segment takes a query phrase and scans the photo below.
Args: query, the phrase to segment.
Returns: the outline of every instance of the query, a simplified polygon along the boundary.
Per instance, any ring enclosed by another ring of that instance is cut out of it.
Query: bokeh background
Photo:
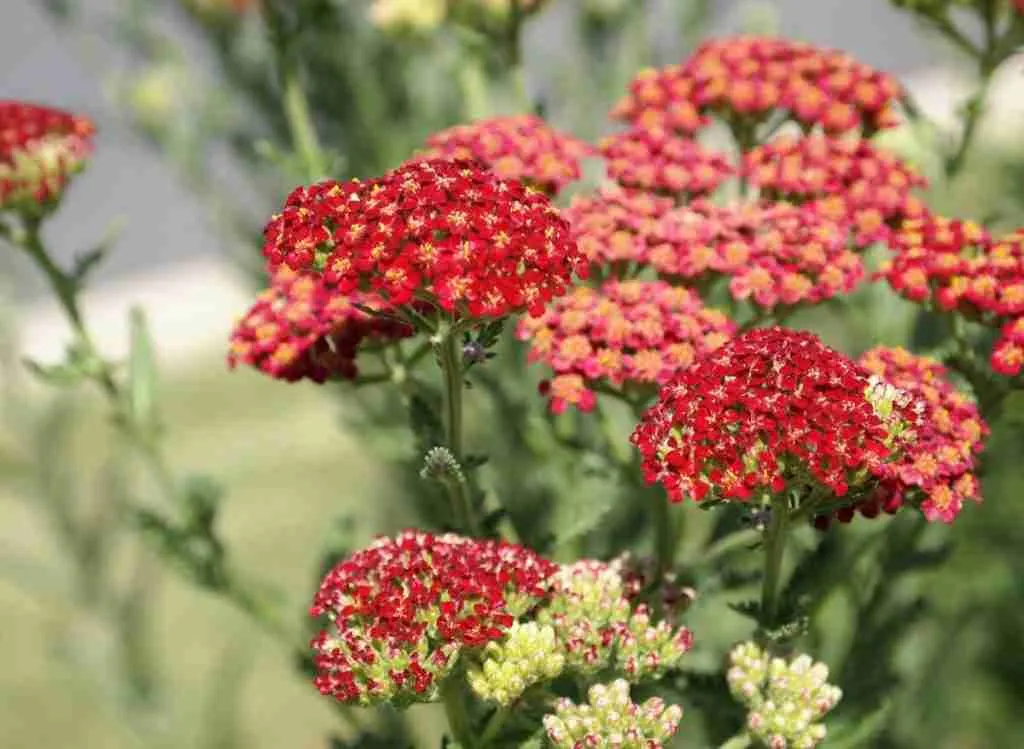
[[[257,285],[258,231],[295,179],[271,153],[283,125],[239,103],[257,98],[267,82],[246,74],[246,55],[260,55],[260,29],[244,20],[237,47],[207,13],[214,0],[4,0],[0,5],[0,98],[28,98],[90,115],[100,127],[96,156],[46,230],[55,254],[66,260],[111,235],[117,240],[84,299],[100,347],[115,356],[127,350],[127,309],[144,305],[159,352],[162,403],[171,464],[180,471],[213,474],[229,489],[219,522],[238,569],[285,594],[285,606],[304,611],[316,582],[320,548],[332,538],[359,541],[406,521],[380,441],[345,417],[346,404],[326,388],[284,385],[224,366],[225,341]],[[290,650],[236,609],[188,584],[135,543],[118,518],[124,492],[140,491],[109,428],[102,403],[85,391],[52,394],[23,377],[19,357],[56,358],[67,337],[62,319],[33,270],[20,258],[1,253],[0,272],[0,747],[177,747],[228,748],[322,747],[339,718],[296,672]],[[608,130],[607,109],[641,66],[679,61],[703,36],[764,30],[837,47],[902,78],[939,128],[886,136],[925,171],[938,169],[933,152],[974,83],[953,52],[883,0],[746,2],[721,0],[553,0],[527,27],[523,53],[527,88],[554,124],[589,138]],[[893,747],[1024,747],[1024,555],[1024,475],[1024,408],[1015,400],[995,432],[985,493],[992,501],[966,510],[952,533],[956,548],[947,564],[913,581],[937,611],[899,652],[899,665],[924,677],[899,695]],[[429,133],[466,117],[472,81],[461,80],[458,38],[389,37],[369,22],[366,2],[345,4],[345,38],[331,60],[347,74],[316,95],[334,97],[338,121],[323,134],[347,175],[371,174],[397,164]],[[951,184],[938,183],[931,199],[961,215],[1019,226],[1024,218],[1024,63],[1013,59],[999,73],[968,168]],[[435,746],[439,728],[431,708],[416,708],[404,716],[423,746]],[[838,331],[853,350],[879,329],[868,324],[860,338]]]

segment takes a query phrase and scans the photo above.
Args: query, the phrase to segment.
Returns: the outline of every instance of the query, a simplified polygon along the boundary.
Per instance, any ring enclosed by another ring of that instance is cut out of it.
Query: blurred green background
[[[290,647],[234,608],[169,571],[126,530],[122,510],[128,497],[147,496],[147,484],[110,429],[103,402],[84,390],[54,396],[26,379],[17,360],[25,345],[25,316],[40,303],[25,296],[27,269],[14,264],[3,294],[0,469],[0,747],[26,747],[326,747],[328,732],[352,733],[296,670]],[[229,373],[215,344],[163,353],[161,395],[170,463],[183,473],[209,473],[228,489],[218,523],[236,569],[285,595],[277,604],[299,622],[315,587],[324,548],[363,541],[415,521],[389,462],[404,450],[366,427],[364,395],[342,395],[337,388],[279,384],[247,371]],[[257,231],[302,171],[290,153],[265,30],[250,13],[237,18],[211,0],[111,0],[98,4],[50,1],[30,9],[64,45],[87,57],[109,104],[110,141],[132,136],[172,170],[178,191],[191,195],[224,264],[234,269],[243,298],[259,285]],[[891,706],[892,730],[872,746],[971,748],[1024,746],[1024,660],[1019,643],[1024,621],[1024,512],[1017,499],[1024,486],[1024,404],[1017,398],[997,424],[986,460],[985,505],[966,509],[953,528],[928,529],[937,543],[952,537],[956,548],[947,563],[906,581],[900,596],[924,595],[932,611],[912,627],[893,657],[894,673],[909,676]],[[383,31],[369,23],[368,3],[305,1],[294,5],[323,15],[312,32],[295,35],[288,53],[302,58],[322,140],[341,175],[372,174],[395,165],[437,129],[483,112],[516,110],[523,104],[499,65],[452,28]],[[814,30],[793,17],[794,3],[731,3],[726,14],[709,2],[618,3],[611,0],[555,0],[525,28],[526,94],[558,125],[590,139],[610,128],[604,114],[638,68],[679,60],[706,33],[742,30],[780,30],[857,51],[855,25],[847,47],[840,20]],[[933,206],[1010,227],[1024,224],[1024,145],[1011,136],[1019,125],[996,112],[955,184],[937,178],[941,133],[904,131],[890,136],[891,144],[936,179]],[[857,318],[815,315],[801,322],[821,330],[829,342],[855,354],[873,342],[933,344],[909,306],[862,294]],[[175,255],[148,269],[145,228],[135,221],[117,246],[109,279],[132,287],[135,272],[166,273]],[[954,54],[893,15],[926,69],[959,71]],[[746,624],[732,612],[697,609],[690,626],[716,629],[720,638],[744,636]],[[436,746],[441,726],[433,707],[419,707],[402,716],[420,746]],[[67,211],[98,211],[77,203],[104,185],[84,180],[69,195]],[[142,191],[91,228],[161,199]],[[865,2],[856,17],[864,28],[877,28],[886,2]],[[54,229],[55,242],[71,245],[81,240],[73,217]],[[61,105],[35,67],[32,95]],[[131,175],[103,172],[103,138],[95,169],[131,191]],[[223,308],[209,327],[224,332],[241,309]],[[702,746],[686,729],[700,712],[692,708],[680,732],[678,746]],[[180,306],[191,304],[187,282],[177,289]],[[695,534],[708,520],[694,512]],[[0,17],[15,18],[17,0]]]

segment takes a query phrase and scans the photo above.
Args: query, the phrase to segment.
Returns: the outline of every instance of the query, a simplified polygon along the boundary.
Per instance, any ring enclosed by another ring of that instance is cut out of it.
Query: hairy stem
[[[463,459],[463,377],[462,354],[459,342],[459,332],[457,328],[449,328],[444,332],[440,345],[440,362],[445,379],[444,421],[446,445],[461,465]],[[479,528],[466,486],[465,481],[445,481],[451,502],[453,515],[460,529],[474,535],[479,534]]]
[[[446,679],[441,688],[441,695],[449,728],[454,739],[462,748],[467,749],[475,745],[464,700],[459,681],[453,673]]]
[[[761,603],[761,627],[767,629],[775,625],[778,607],[778,599],[782,565],[789,522],[789,513],[788,504],[784,497],[775,497],[772,502],[770,523],[764,535],[764,572]]]

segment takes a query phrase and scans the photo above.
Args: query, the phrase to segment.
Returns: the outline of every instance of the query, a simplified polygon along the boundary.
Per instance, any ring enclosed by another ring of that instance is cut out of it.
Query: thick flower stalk
[[[0,101],[0,212],[11,211],[38,218],[55,207],[64,189],[73,176],[82,170],[93,149],[94,124],[87,118],[49,107],[21,101]]]
[[[524,311],[539,315],[548,301],[565,290],[574,272],[586,274],[586,265],[570,235],[568,226],[545,195],[514,180],[500,178],[477,162],[449,160],[418,160],[409,162],[378,179],[343,183],[328,181],[296,189],[266,227],[264,253],[272,269],[285,264],[296,270],[312,270],[320,274],[326,287],[343,295],[357,291],[373,291],[394,307],[406,307],[415,299],[443,310],[451,320],[497,318]]]
[[[583,747],[604,747],[620,749],[662,749],[675,734],[682,716],[682,708],[676,705],[667,705],[661,698],[653,697],[641,704],[632,703],[629,683],[620,679],[607,684],[596,684],[587,691],[588,702],[579,706],[566,698],[559,699],[554,713],[544,716],[544,727],[551,745],[559,749],[579,749]]]
[[[774,328],[752,330],[739,336],[684,371],[662,389],[659,402],[647,411],[631,438],[642,454],[645,480],[663,484],[671,501],[715,499],[768,502],[776,497],[797,496],[800,506],[818,502],[824,507],[849,494],[860,495],[886,474],[886,465],[906,452],[921,418],[917,401],[895,404],[888,415],[881,414],[867,397],[871,385],[868,374],[851,360],[826,346],[811,333]],[[909,424],[894,440],[893,424]]]
[[[321,693],[347,703],[370,704],[386,702],[399,706],[438,699],[441,682],[449,675],[464,650],[481,648],[508,635],[517,620],[545,596],[549,579],[558,567],[527,549],[506,543],[476,540],[451,534],[438,536],[418,531],[407,531],[394,538],[383,538],[338,564],[324,578],[310,611],[312,616],[326,618],[326,626],[312,641],[317,671],[315,684]]]
[[[615,106],[612,117],[646,128],[662,128],[690,135],[706,125],[709,115],[721,116],[733,125],[749,126],[765,120],[772,112],[781,111],[807,129],[818,127],[831,134],[859,130],[867,134],[899,123],[894,107],[902,92],[897,80],[856,60],[846,53],[780,38],[752,36],[741,36],[707,40],[682,64],[642,71],[631,84],[628,95]]]
[[[571,405],[585,411],[592,409],[596,402],[595,387],[610,388],[622,396],[627,390],[646,393],[665,383],[700,357],[722,345],[735,331],[735,325],[722,312],[704,307],[695,292],[659,281],[625,281],[609,280],[599,288],[579,287],[553,302],[542,317],[522,319],[517,329],[517,337],[530,343],[529,362],[542,362],[552,368],[553,376],[546,387],[553,412],[559,413]]]
[[[685,201],[712,193],[734,172],[733,168],[723,155],[708,149],[692,139],[678,136],[667,130],[634,128],[607,136],[599,143],[599,152],[606,161],[608,176],[624,187],[639,189],[676,198]]]
[[[298,273],[283,265],[276,273],[269,288],[260,294],[255,304],[237,324],[232,334],[228,362],[232,368],[240,364],[247,364],[275,378],[292,382],[305,379],[320,383],[333,379],[354,380],[358,374],[356,359],[360,346],[367,341],[388,342],[411,336],[415,330],[409,325],[388,317],[369,314],[366,309],[382,310],[387,306],[375,295],[356,291],[346,295],[332,292],[317,275],[309,272]]]
[[[533,622],[513,623],[505,638],[500,642],[491,642],[485,647],[480,665],[469,669],[468,678],[471,689],[479,698],[507,707],[521,697],[530,686],[555,679],[564,669],[566,659],[560,648],[554,628]]]
[[[693,647],[692,633],[685,627],[674,627],[667,621],[653,623],[648,608],[643,604],[634,605],[632,598],[636,595],[635,580],[628,578],[621,564],[585,560],[563,566],[553,578],[549,601],[537,614],[537,621],[553,628],[565,658],[565,669],[589,675],[609,668],[631,682],[662,678],[666,673],[679,667],[685,654]]]
[[[860,364],[892,390],[898,391],[926,405],[915,438],[898,460],[886,466],[888,475],[874,498],[856,507],[863,515],[872,516],[883,510],[894,513],[906,500],[918,505],[929,520],[954,521],[966,500],[981,501],[980,482],[975,472],[989,429],[979,413],[976,404],[954,386],[945,367],[935,360],[915,355],[901,348],[876,347],[866,352],[859,360]]]
[[[530,114],[490,118],[467,124],[461,124],[431,135],[427,140],[427,148],[424,155],[428,158],[474,159],[486,165],[503,178],[519,180],[539,188],[551,195],[557,194],[567,185],[581,178],[581,160],[594,154],[594,148],[587,143],[552,127],[539,117]]]
[[[821,721],[840,701],[842,693],[839,688],[828,683],[828,667],[815,662],[808,655],[800,655],[790,661],[773,657],[751,642],[737,645],[730,654],[730,667],[727,672],[727,681],[733,697],[748,709],[747,726],[748,733],[769,749],[811,749],[823,741],[827,732]]]
[[[845,227],[810,208],[771,202],[737,203],[723,207],[702,200],[666,214],[659,223],[654,235],[662,241],[648,253],[647,262],[666,280],[703,285],[721,275],[728,276],[730,293],[735,300],[747,300],[769,312],[775,307],[818,303],[852,291],[864,277],[862,260],[848,245]]]
[[[656,231],[661,218],[676,206],[672,198],[654,195],[648,192],[605,186],[593,193],[575,196],[564,213],[579,248],[596,272],[605,275],[609,272],[625,273],[633,265],[645,264],[652,250],[662,243]]]
[[[866,140],[816,135],[804,137],[782,136],[744,153],[741,171],[748,183],[759,188],[762,198],[807,203],[836,222],[850,224],[856,247],[865,247],[875,242],[889,240],[893,230],[903,219],[919,217],[926,213],[924,203],[912,190],[927,187],[927,181],[898,157]]]

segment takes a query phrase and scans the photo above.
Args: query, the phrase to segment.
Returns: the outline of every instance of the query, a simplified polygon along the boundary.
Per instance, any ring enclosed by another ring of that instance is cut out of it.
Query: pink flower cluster
[[[593,154],[593,148],[585,142],[553,128],[537,116],[528,114],[489,118],[466,124],[460,124],[434,134],[427,139],[425,157],[476,160],[486,165],[501,177],[520,180],[539,187],[550,194],[554,194],[581,177],[581,160]]]
[[[860,247],[889,239],[893,228],[903,219],[922,216],[925,211],[924,203],[911,191],[928,186],[926,180],[895,155],[865,140],[816,135],[805,137],[780,137],[743,155],[742,174],[753,185],[760,188],[762,198],[808,202],[820,213],[839,223],[850,224],[856,246]]]
[[[905,222],[893,238],[891,245],[894,255],[879,271],[894,290],[912,301],[930,303],[943,310],[953,311],[988,325],[1001,327],[1001,335],[993,351],[991,363],[996,371],[1006,375],[1017,375],[1024,366],[1024,346],[1021,341],[1019,320],[1024,316],[1024,229],[1003,237],[995,237],[973,222],[930,215]]]
[[[229,366],[233,368],[240,363],[250,365],[273,377],[291,382],[306,379],[321,383],[329,379],[354,379],[357,375],[356,357],[361,344],[368,339],[387,341],[411,336],[414,331],[410,325],[385,317],[373,316],[362,309],[380,310],[385,307],[379,297],[362,292],[340,295],[333,293],[317,275],[307,272],[298,273],[285,266],[278,270],[269,287],[258,296],[254,305],[238,323],[233,331],[228,358]]]
[[[902,92],[897,80],[858,61],[846,53],[779,38],[755,36],[739,36],[706,41],[682,64],[644,71],[631,83],[628,95],[616,105],[612,116],[646,128],[663,128],[690,135],[705,125],[709,114],[763,120],[771,111],[782,110],[805,127],[819,127],[830,134],[859,130],[869,133],[898,123],[893,107]]]
[[[959,513],[965,500],[981,501],[980,483],[975,473],[979,456],[989,431],[975,404],[953,385],[945,368],[938,361],[912,354],[901,348],[877,347],[866,352],[858,361],[866,370],[925,405],[925,410],[912,442],[898,460],[886,466],[887,474],[875,498],[857,507],[861,514],[872,517],[881,509],[892,513],[908,499],[920,504],[921,510],[929,520],[952,522]]]
[[[619,390],[660,386],[705,354],[721,346],[734,333],[735,325],[720,311],[705,308],[694,292],[658,281],[626,281],[610,280],[599,288],[581,287],[554,302],[542,317],[522,319],[516,332],[519,338],[530,342],[529,362],[541,361],[551,367],[555,376],[544,385],[554,412],[562,412],[570,405],[589,412],[596,403],[596,383]]]
[[[723,155],[710,151],[693,140],[662,130],[633,128],[603,138],[598,149],[607,162],[608,175],[624,187],[639,189],[686,199],[714,192],[733,172],[733,168]]]

